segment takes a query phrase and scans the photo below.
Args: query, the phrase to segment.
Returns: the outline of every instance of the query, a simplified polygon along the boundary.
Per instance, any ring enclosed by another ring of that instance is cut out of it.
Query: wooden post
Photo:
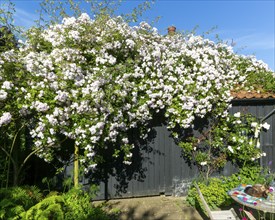
[[[75,143],[74,148],[74,187],[77,188],[79,183],[79,148]]]

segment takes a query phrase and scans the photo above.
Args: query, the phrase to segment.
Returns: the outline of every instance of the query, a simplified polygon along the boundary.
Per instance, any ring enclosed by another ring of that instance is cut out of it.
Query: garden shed
[[[99,191],[97,195],[97,199],[108,199],[134,197],[162,195],[170,195],[177,196],[186,195],[188,187],[192,179],[198,177],[198,171],[196,167],[186,162],[182,155],[182,150],[175,142],[165,124],[158,123],[157,118],[153,128],[154,133],[151,138],[147,138],[147,141],[140,146],[140,151],[136,153],[137,161],[131,166],[134,170],[124,173],[120,173],[118,168],[114,176],[110,176],[99,180],[100,184]],[[255,92],[241,92],[236,93],[232,92],[233,99],[230,114],[233,114],[237,112],[250,113],[260,119],[270,124],[270,129],[261,133],[260,138],[261,148],[267,155],[261,158],[259,162],[263,166],[269,166],[274,172],[275,168],[275,151],[274,147],[275,143],[275,95],[270,93],[263,94]],[[221,173],[214,175],[230,175],[238,170],[232,164],[228,163]],[[81,179],[83,185],[89,186],[88,179]],[[68,167],[68,170],[73,169]]]

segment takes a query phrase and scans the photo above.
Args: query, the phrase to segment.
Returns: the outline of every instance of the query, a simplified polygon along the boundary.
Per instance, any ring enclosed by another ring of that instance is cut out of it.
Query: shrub
[[[219,207],[226,205],[227,199],[229,198],[227,195],[226,190],[223,186],[223,182],[222,179],[218,178],[210,178],[208,182],[209,183],[199,182],[198,185],[206,201],[211,208],[212,209],[216,209]],[[193,185],[188,192],[187,199],[190,205],[191,205],[197,209],[201,209],[203,207],[199,198],[199,196],[195,187]]]
[[[32,207],[26,212],[22,213],[21,216],[23,220],[33,220],[37,219],[41,220],[54,219],[58,220],[65,219],[64,217],[64,213],[65,211],[64,206],[65,202],[63,197],[62,196],[54,195],[56,196],[51,196],[46,198]]]
[[[46,198],[31,208],[27,211],[21,214],[22,219],[29,220],[51,219],[54,220],[76,220],[74,219],[83,220],[94,219],[101,220],[105,220],[109,219],[107,215],[98,207],[93,207],[91,203],[89,194],[79,189],[71,189],[69,192],[58,195],[50,195]]]
[[[243,167],[239,172],[228,177],[222,177],[223,183],[223,187],[228,191],[231,189],[236,187],[240,184],[252,184],[252,185],[256,183],[265,184],[266,182],[266,177],[267,173],[266,172],[262,167],[258,166],[253,166],[255,167]]]
[[[23,219],[24,220],[45,220],[49,219],[54,220],[75,220],[73,219],[84,220],[89,219],[106,220],[110,218],[107,215],[100,207],[96,207],[92,206],[91,201],[91,197],[88,192],[78,189],[73,188],[66,193],[61,194],[53,191],[49,193],[47,197],[43,199],[43,196],[39,189],[35,186],[23,186],[25,187],[0,188],[0,219],[11,220]]]
[[[39,189],[35,186],[24,186],[26,187],[22,187],[2,188],[0,190],[0,199],[1,197],[0,206],[0,219],[19,219],[19,214],[27,210],[38,202],[42,200],[42,195]]]
[[[67,193],[63,195],[66,205],[66,209],[65,218],[66,220],[70,220],[79,219],[79,220],[92,219],[103,220],[108,219],[107,216],[100,208],[94,207],[91,204],[91,199],[88,193],[82,190],[73,188]]]

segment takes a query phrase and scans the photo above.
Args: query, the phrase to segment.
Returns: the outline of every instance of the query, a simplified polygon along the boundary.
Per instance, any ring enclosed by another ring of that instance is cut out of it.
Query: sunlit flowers
[[[9,51],[0,56],[0,65],[14,63],[22,68],[20,74],[24,73],[24,79],[18,87],[8,80],[7,73],[3,74],[4,68],[0,68],[0,103],[6,103],[11,96],[17,102],[16,111],[11,112],[6,109],[0,110],[1,119],[0,125],[6,125],[11,122],[12,117],[17,114],[24,118],[31,118],[29,126],[31,136],[35,147],[44,149],[38,152],[39,156],[48,159],[59,145],[56,136],[61,135],[73,140],[84,152],[81,159],[87,170],[96,168],[101,159],[97,156],[97,152],[103,152],[110,153],[115,158],[124,158],[123,164],[127,166],[131,164],[134,145],[127,136],[132,130],[137,129],[141,138],[146,139],[148,132],[147,128],[155,114],[163,114],[169,129],[173,131],[177,128],[184,129],[191,128],[197,118],[203,118],[211,116],[227,118],[230,105],[232,98],[230,92],[233,87],[245,82],[245,73],[239,71],[238,65],[241,60],[240,56],[234,54],[232,48],[226,44],[213,42],[200,36],[176,34],[172,36],[163,36],[147,23],[143,22],[133,28],[120,17],[98,17],[94,20],[90,19],[89,15],[84,13],[79,17],[65,18],[62,23],[53,25],[44,30],[30,29],[25,41],[18,51]],[[246,140],[231,137],[233,142],[228,147],[228,151],[235,154],[233,144],[238,142],[244,145]],[[250,62],[254,70],[267,67],[261,63],[251,58]],[[241,112],[234,113],[236,127],[242,125]],[[255,125],[258,131],[257,136],[261,128],[270,128],[266,123],[261,126]],[[175,139],[182,136],[175,131],[173,135]],[[199,148],[192,147],[192,152],[197,152]],[[205,166],[207,162],[203,161],[200,166]],[[222,147],[223,140],[218,145]]]
[[[0,128],[3,124],[4,125],[8,124],[11,120],[12,119],[12,115],[8,112],[4,112],[0,118]]]
[[[232,147],[232,145],[231,147],[229,144],[228,149],[231,153],[234,153],[234,151]]]
[[[269,125],[266,121],[263,125],[262,123],[262,127],[267,130],[269,130],[270,126],[270,123]]]
[[[234,112],[234,117],[239,118],[241,115],[241,113],[239,112],[235,113]]]

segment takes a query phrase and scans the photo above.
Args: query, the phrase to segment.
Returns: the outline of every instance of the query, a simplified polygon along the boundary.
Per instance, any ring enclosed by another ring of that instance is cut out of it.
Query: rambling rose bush
[[[81,160],[87,171],[96,168],[97,164],[105,161],[101,154],[105,151],[113,155],[114,159],[123,155],[125,164],[131,164],[132,151],[135,145],[129,141],[128,134],[131,129],[139,128],[142,137],[146,138],[148,124],[153,117],[153,113],[164,112],[169,127],[173,132],[175,138],[179,137],[178,128],[186,129],[191,127],[196,118],[215,116],[223,118],[227,117],[231,99],[230,91],[237,85],[245,83],[247,69],[241,65],[241,58],[234,53],[231,47],[221,43],[217,44],[201,37],[192,35],[185,37],[179,34],[164,36],[160,35],[156,29],[143,22],[138,26],[131,27],[119,17],[113,18],[102,16],[92,20],[87,14],[83,14],[78,18],[65,18],[61,24],[53,25],[43,31],[33,28],[29,30],[27,40],[16,53],[16,58],[10,57],[8,61],[23,66],[17,74],[24,75],[24,83],[19,87],[13,88],[16,93],[13,99],[16,103],[21,117],[33,119],[29,125],[31,135],[34,141],[34,148],[39,149],[38,154],[47,160],[51,160],[55,150],[59,145],[57,135],[61,134],[68,138],[73,139],[83,152]],[[5,70],[0,67],[0,102],[5,101],[9,93]],[[11,117],[17,113],[6,110],[0,110],[1,122],[6,125],[9,121],[6,116],[10,113]],[[266,65],[260,65],[247,59],[246,62],[253,64],[253,68],[268,71]],[[7,63],[2,57],[1,63]]]

